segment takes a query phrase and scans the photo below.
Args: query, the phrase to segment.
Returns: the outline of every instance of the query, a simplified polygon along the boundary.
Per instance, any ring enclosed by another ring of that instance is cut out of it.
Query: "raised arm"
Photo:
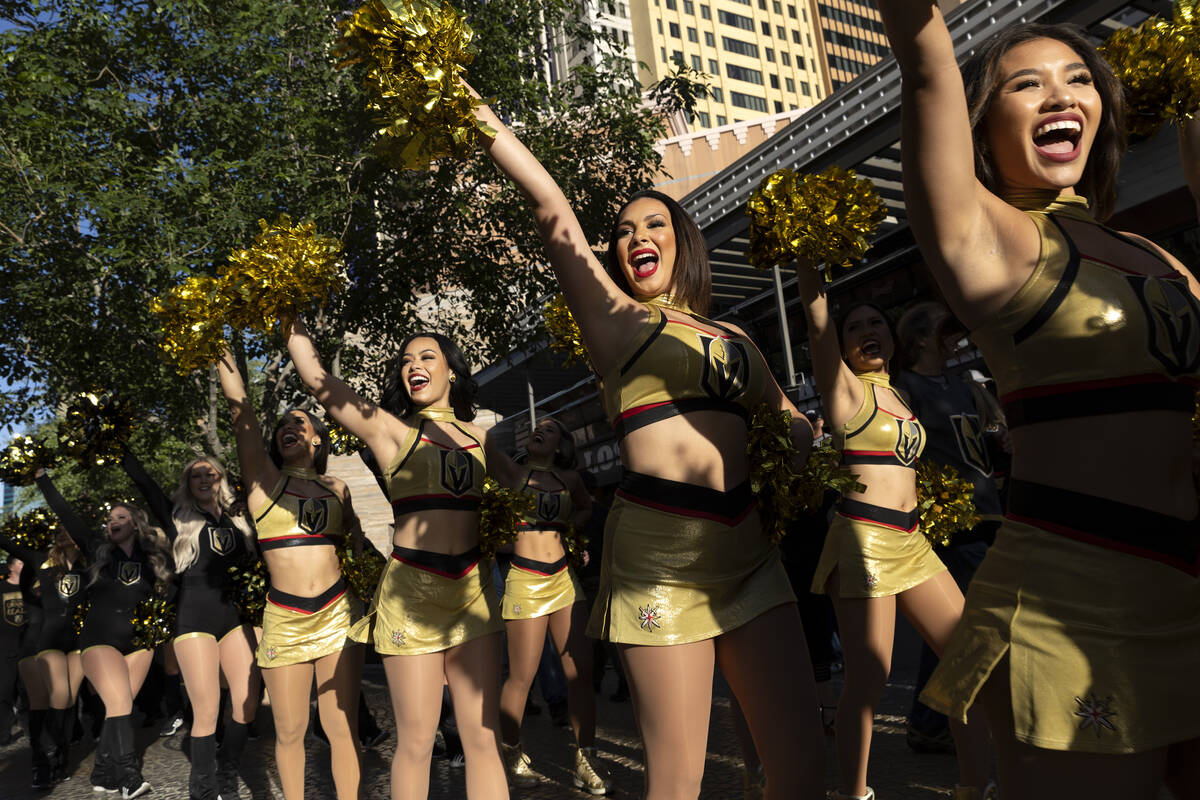
[[[853,418],[863,404],[863,386],[843,359],[835,325],[829,314],[827,298],[822,289],[820,273],[802,265],[798,271],[798,286],[807,321],[809,343],[815,379],[826,412],[825,416],[831,427],[839,427]]]
[[[594,367],[601,376],[613,368],[636,332],[638,323],[647,319],[645,307],[619,289],[596,258],[577,218],[567,199],[553,178],[536,158],[499,119],[489,107],[482,105],[476,111],[477,117],[498,132],[492,140],[485,140],[484,148],[503,172],[516,183],[532,204],[537,229],[543,241],[550,262],[568,305],[580,328]]]
[[[50,508],[58,518],[74,541],[82,550],[90,552],[103,543],[104,539],[98,528],[87,523],[63,497],[44,470],[39,470],[36,479],[37,484]]]
[[[519,484],[522,476],[523,469],[499,444],[494,434],[495,426],[486,432],[484,440],[485,453],[488,473],[499,483],[506,488],[515,489],[521,488]]]
[[[16,557],[29,566],[31,571],[39,568],[46,560],[49,554],[48,550],[38,550],[20,545],[4,534],[0,534],[0,549]]]
[[[1038,251],[1037,233],[1031,221],[983,187],[975,176],[973,140],[964,86],[949,32],[935,0],[880,0],[879,5],[885,27],[902,75],[902,156],[905,205],[914,235],[955,313],[970,327],[975,327],[988,313],[1002,306],[1031,273]]]
[[[1200,219],[1200,109],[1197,115],[1191,119],[1181,124],[1179,134],[1181,161],[1184,175],[1196,205],[1197,215]]]
[[[144,496],[152,513],[173,544],[178,534],[173,519],[173,504],[159,485],[146,471],[141,463],[131,451],[126,450],[122,460],[122,467]]]
[[[223,392],[230,408],[240,465],[247,492],[248,503],[251,509],[261,508],[269,501],[269,493],[279,479],[279,471],[270,460],[263,444],[262,433],[242,377],[232,353],[226,347],[217,363],[218,373]]]
[[[282,327],[293,363],[302,380],[337,422],[366,443],[381,464],[389,464],[395,457],[409,427],[401,420],[359,395],[343,381],[327,371],[324,366],[303,320],[297,317],[291,320],[282,320]]]

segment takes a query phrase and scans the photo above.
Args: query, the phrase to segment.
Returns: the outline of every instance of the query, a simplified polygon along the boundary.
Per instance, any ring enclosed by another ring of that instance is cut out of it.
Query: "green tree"
[[[257,230],[256,219],[286,212],[343,238],[351,287],[311,321],[334,367],[373,395],[381,363],[407,331],[431,324],[462,340],[479,363],[526,343],[537,332],[515,322],[549,289],[542,251],[523,200],[481,154],[419,174],[387,170],[369,156],[373,127],[365,112],[361,69],[337,71],[331,51],[339,21],[352,7],[344,2],[153,0],[34,0],[0,4],[0,313],[0,377],[13,384],[0,405],[0,424],[23,420],[83,388],[109,388],[133,399],[157,428],[171,430],[181,442],[224,455],[223,411],[212,376],[199,372],[183,378],[160,360],[147,300],[192,274],[213,274],[232,248],[246,246]],[[470,81],[507,116],[562,183],[596,242],[621,197],[648,184],[658,162],[651,145],[659,128],[653,110],[644,107],[628,68],[615,59],[577,69],[564,84],[548,86],[544,31],[560,24],[579,36],[595,35],[572,21],[579,6],[567,0],[469,0],[461,6],[477,32],[480,54],[470,71]],[[268,410],[301,396],[276,337],[249,336],[236,348]],[[431,293],[466,308],[466,315],[422,313],[417,301]]]

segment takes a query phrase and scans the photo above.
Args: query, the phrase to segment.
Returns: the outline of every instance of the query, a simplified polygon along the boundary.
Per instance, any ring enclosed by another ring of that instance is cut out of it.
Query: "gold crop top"
[[[566,482],[562,480],[554,469],[527,467],[525,480],[522,486],[522,491],[535,500],[532,513],[524,515],[520,528],[526,530],[552,530],[562,532],[567,530],[573,509],[570,492],[566,487]],[[534,469],[550,473],[564,488],[552,491],[543,490],[528,485]]]
[[[314,471],[285,466],[281,471],[280,482],[271,494],[272,502],[255,520],[258,544],[263,551],[284,547],[314,545],[340,545],[344,536],[341,499],[331,492],[312,497],[289,490],[289,486],[298,478],[316,482],[319,475]]]
[[[485,454],[481,443],[458,422],[450,409],[428,408],[420,410],[420,423],[409,432],[394,461],[384,471],[386,491],[396,520],[404,514],[430,509],[476,511],[480,505],[486,468]],[[472,441],[469,445],[458,447],[449,447],[426,436],[426,427],[431,420],[447,422]]]
[[[745,419],[761,399],[767,374],[766,366],[756,347],[745,337],[707,319],[694,315],[695,319],[718,329],[719,333],[710,333],[688,322],[668,318],[655,304],[649,304],[650,318],[631,345],[631,354],[617,371],[604,376],[602,382],[604,404],[619,439],[632,431],[661,420],[695,411],[714,410],[735,414]]]
[[[996,380],[1009,427],[1075,417],[1150,410],[1193,412],[1196,388],[1200,386],[1200,306],[1186,280],[1165,261],[1159,274],[1143,275],[1115,263],[1106,251],[1081,252],[1059,221],[1061,217],[1096,225],[1111,237],[1148,251],[1161,261],[1161,256],[1142,243],[1099,225],[1090,214],[1084,198],[1030,192],[1009,200],[1026,211],[1040,230],[1041,254],[1033,274],[1006,305],[972,334]]]
[[[912,468],[924,449],[926,437],[924,427],[896,393],[894,402],[899,403],[899,409],[890,409],[879,405],[874,385],[892,388],[886,375],[873,372],[856,375],[863,384],[864,393],[862,405],[854,417],[832,433],[834,447],[842,452],[842,463],[846,465],[863,464],[891,465]]]

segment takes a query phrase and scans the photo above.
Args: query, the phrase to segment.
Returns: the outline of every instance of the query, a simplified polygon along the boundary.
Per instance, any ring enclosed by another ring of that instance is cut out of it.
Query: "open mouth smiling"
[[[427,376],[417,374],[413,374],[409,376],[408,383],[411,392],[416,392],[426,387],[430,382]]]
[[[630,254],[630,262],[635,274],[639,278],[645,278],[649,277],[655,273],[659,264],[659,256],[654,250],[647,248],[641,248]]]
[[[882,345],[878,340],[872,339],[867,339],[862,342],[859,349],[864,356],[871,357],[880,357],[882,354]]]
[[[1039,155],[1052,161],[1061,162],[1069,162],[1078,157],[1083,130],[1082,118],[1074,114],[1061,114],[1045,118],[1033,132],[1033,143]]]

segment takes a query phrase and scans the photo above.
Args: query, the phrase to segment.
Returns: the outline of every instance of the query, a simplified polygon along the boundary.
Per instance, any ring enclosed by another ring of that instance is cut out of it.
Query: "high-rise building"
[[[15,505],[16,497],[16,487],[4,483],[0,483],[0,518],[12,512]]]
[[[710,95],[696,104],[694,128],[711,128],[812,106],[828,93],[808,0],[631,0],[630,7],[635,53],[640,64],[638,78],[644,88],[666,77],[677,62],[713,76]]]
[[[629,2],[625,0],[583,0],[577,21],[597,34],[596,39],[590,42],[571,38],[561,29],[546,30],[546,44],[551,55],[548,64],[547,81],[555,83],[568,74],[570,70],[580,65],[596,65],[605,55],[630,59],[632,69],[636,70],[636,62],[633,40],[633,30]]]

